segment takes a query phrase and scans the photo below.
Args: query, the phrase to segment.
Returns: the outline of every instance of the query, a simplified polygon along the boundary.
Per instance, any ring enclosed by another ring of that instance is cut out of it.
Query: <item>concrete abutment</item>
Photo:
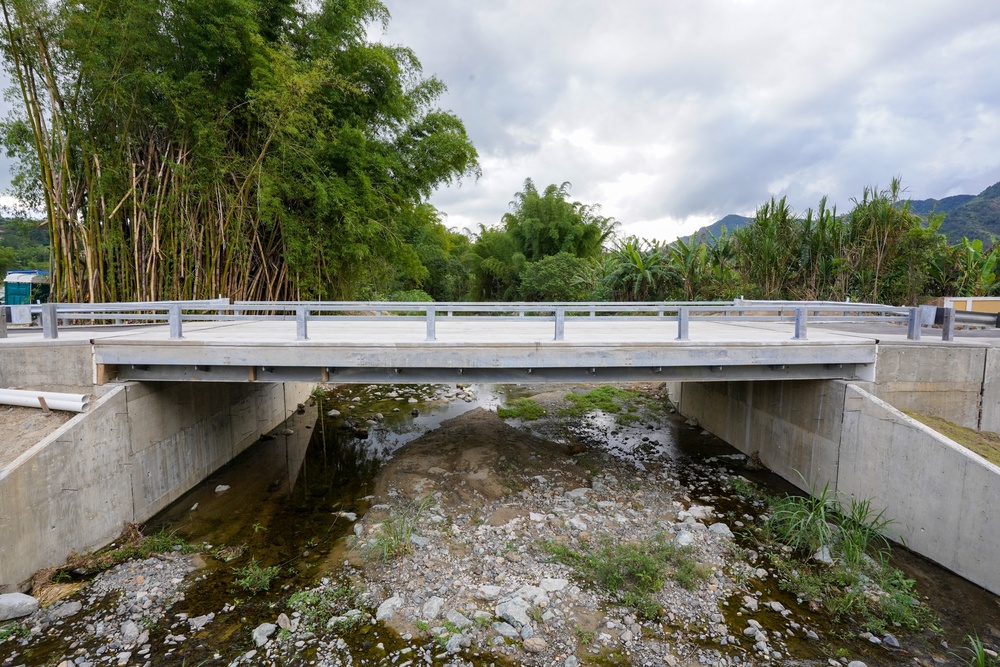
[[[927,413],[967,427],[997,431],[1000,424],[1000,350],[990,347],[923,345],[880,345],[874,381],[853,383],[839,380],[761,382],[676,383],[670,390],[682,415],[697,420],[701,426],[748,455],[756,453],[764,465],[804,491],[828,488],[842,499],[871,498],[876,512],[884,509],[904,545],[994,593],[1000,594],[1000,570],[996,566],[996,554],[1000,552],[1000,516],[988,508],[1000,506],[1000,468],[903,413],[903,409]]]

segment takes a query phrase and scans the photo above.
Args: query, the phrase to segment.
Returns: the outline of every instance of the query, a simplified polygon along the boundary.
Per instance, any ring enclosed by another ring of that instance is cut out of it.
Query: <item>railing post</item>
[[[0,306],[0,339],[7,338],[7,330],[6,325],[8,308],[5,306]]]
[[[678,332],[678,337],[674,340],[683,341],[689,340],[689,312],[687,307],[681,307],[677,309]]]
[[[173,340],[183,339],[181,304],[170,304],[168,308],[169,338]]]
[[[426,341],[436,341],[436,309],[432,306],[426,308]]]
[[[304,341],[308,340],[307,324],[308,320],[309,310],[308,306],[296,306],[296,337],[298,341]]]
[[[555,311],[555,325],[554,340],[559,341],[564,340],[565,316],[565,309],[561,308],[557,308]]]
[[[796,308],[795,315],[794,340],[803,340],[807,339],[807,310],[804,308]]]
[[[943,308],[942,341],[953,341],[955,333],[955,308]]]
[[[921,340],[921,316],[919,308],[915,307],[911,307],[909,310],[909,314],[907,338],[910,340]]]
[[[41,304],[41,322],[43,334],[43,338],[48,339],[54,339],[58,338],[58,327],[56,311],[56,304],[52,303]]]

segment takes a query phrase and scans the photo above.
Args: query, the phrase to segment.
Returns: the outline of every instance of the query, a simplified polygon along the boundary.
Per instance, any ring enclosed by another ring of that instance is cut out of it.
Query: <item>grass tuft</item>
[[[405,509],[403,513],[389,518],[377,524],[374,530],[375,535],[370,541],[366,543],[363,549],[368,559],[376,559],[384,562],[396,557],[412,553],[411,537],[422,514],[432,500],[428,495],[415,510],[412,506]]]
[[[506,406],[498,407],[497,412],[498,416],[505,419],[510,418],[525,421],[533,421],[539,419],[547,414],[545,410],[535,401],[529,398],[519,398],[508,401]]]
[[[248,565],[232,569],[236,577],[234,584],[243,589],[252,593],[256,593],[267,591],[270,587],[272,581],[278,577],[280,573],[280,566],[261,567],[256,559],[252,559]]]

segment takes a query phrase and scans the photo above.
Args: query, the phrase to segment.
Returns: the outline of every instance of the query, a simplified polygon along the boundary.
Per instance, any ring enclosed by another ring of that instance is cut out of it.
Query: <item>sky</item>
[[[377,39],[413,48],[427,75],[437,76],[449,87],[439,105],[460,117],[479,153],[483,176],[439,190],[432,199],[449,227],[477,229],[498,224],[527,177],[539,187],[570,181],[572,200],[595,205],[621,223],[620,234],[670,241],[731,213],[749,215],[770,196],[785,196],[797,212],[816,205],[824,194],[843,213],[866,186],[884,187],[898,175],[914,200],[977,193],[1000,180],[1000,5],[996,0],[583,0],[384,0],[392,16],[386,30],[374,30]]]

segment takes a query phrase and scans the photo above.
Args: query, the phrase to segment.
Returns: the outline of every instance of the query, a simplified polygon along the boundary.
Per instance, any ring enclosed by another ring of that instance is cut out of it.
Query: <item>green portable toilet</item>
[[[5,305],[29,305],[38,301],[47,302],[49,293],[49,277],[47,271],[35,270],[28,270],[24,271],[8,271],[4,283]]]

